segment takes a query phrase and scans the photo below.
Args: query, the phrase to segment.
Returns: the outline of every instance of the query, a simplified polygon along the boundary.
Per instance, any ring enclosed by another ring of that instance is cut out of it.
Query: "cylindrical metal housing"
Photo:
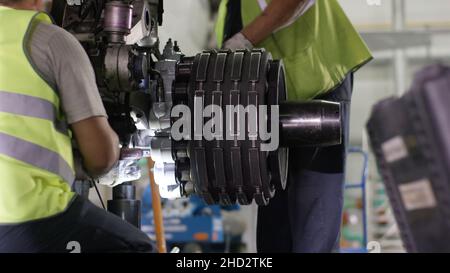
[[[108,38],[110,42],[115,43],[125,43],[125,36],[129,34],[132,26],[132,18],[133,6],[119,1],[110,1],[105,4],[104,19],[104,31],[109,33]]]
[[[341,123],[340,104],[333,102],[316,100],[307,102],[282,102],[280,105],[280,116],[279,120],[280,126],[280,145],[283,147],[294,147],[315,146],[315,147],[336,145],[341,143],[342,133]]]
[[[140,200],[136,200],[136,191],[135,186],[130,183],[124,183],[113,188],[113,200],[108,200],[107,207],[108,211],[118,216],[124,220],[139,228],[141,224],[141,214],[140,209],[141,207]]]

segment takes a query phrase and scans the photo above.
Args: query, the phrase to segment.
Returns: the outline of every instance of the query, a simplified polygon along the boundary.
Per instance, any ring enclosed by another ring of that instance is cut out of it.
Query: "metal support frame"
[[[406,84],[406,70],[408,59],[404,48],[394,49],[394,69],[395,89],[400,97],[407,89]],[[392,27],[394,31],[400,32],[405,30],[405,23],[406,19],[405,12],[405,0],[392,0]]]

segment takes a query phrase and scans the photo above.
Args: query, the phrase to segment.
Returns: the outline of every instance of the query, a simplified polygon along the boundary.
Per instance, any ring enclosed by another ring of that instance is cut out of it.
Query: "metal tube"
[[[296,147],[315,146],[315,147],[336,145],[341,143],[342,130],[341,125],[340,104],[338,103],[317,100],[308,102],[284,102],[280,104],[280,147]]]
[[[130,223],[140,229],[141,223],[141,205],[140,200],[136,200],[135,186],[129,182],[128,183],[124,183],[113,188],[113,196],[112,200],[108,200],[107,206],[107,210],[112,213],[115,214],[124,220]]]

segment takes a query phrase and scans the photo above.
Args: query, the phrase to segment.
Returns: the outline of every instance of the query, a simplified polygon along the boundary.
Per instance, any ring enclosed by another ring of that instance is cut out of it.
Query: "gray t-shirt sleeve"
[[[73,35],[58,26],[42,23],[38,23],[33,29],[29,43],[29,49],[30,56],[39,73],[59,94],[64,112],[65,112],[68,123],[71,124],[91,117],[100,116],[107,116],[105,109],[102,103],[96,83],[95,75],[89,59],[83,48]]]

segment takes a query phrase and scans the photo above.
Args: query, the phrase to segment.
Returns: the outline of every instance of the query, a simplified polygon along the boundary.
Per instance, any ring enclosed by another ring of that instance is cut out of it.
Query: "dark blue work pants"
[[[286,191],[277,193],[267,206],[258,208],[257,241],[258,252],[332,252],[338,249],[343,201],[344,179],[346,152],[348,146],[350,105],[354,75],[350,74],[339,87],[323,96],[316,98],[341,103],[342,123],[342,144],[323,148],[302,148],[290,149],[288,184]]]

